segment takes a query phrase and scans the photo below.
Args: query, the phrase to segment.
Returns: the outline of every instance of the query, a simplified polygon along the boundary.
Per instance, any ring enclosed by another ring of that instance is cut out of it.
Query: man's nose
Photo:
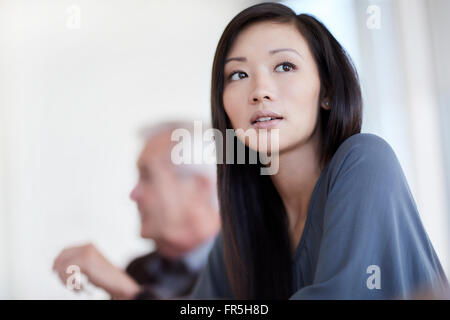
[[[131,192],[130,195],[131,200],[136,201],[137,201],[138,192],[137,188],[138,190],[138,186],[136,185]]]

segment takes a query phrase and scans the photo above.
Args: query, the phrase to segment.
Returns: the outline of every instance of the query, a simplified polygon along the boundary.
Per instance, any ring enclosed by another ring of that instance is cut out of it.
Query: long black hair
[[[224,254],[227,271],[235,297],[239,299],[287,299],[292,293],[292,258],[287,216],[283,203],[269,176],[260,174],[261,163],[253,164],[231,164],[221,160],[217,166],[217,184],[222,226]],[[232,19],[225,29],[218,44],[214,59],[212,73],[211,102],[213,127],[226,136],[226,129],[234,129],[223,107],[224,67],[225,59],[239,32],[245,27],[256,22],[267,21],[290,24],[296,27],[307,42],[318,68],[321,88],[319,95],[319,113],[316,128],[320,128],[321,137],[320,146],[320,163],[321,169],[328,163],[341,143],[349,137],[361,131],[362,113],[362,102],[360,86],[356,70],[346,52],[323,24],[310,15],[296,13],[286,6],[276,3],[262,3],[245,9]],[[329,109],[320,108],[320,102],[326,98],[329,102]],[[225,143],[220,154],[226,154]]]

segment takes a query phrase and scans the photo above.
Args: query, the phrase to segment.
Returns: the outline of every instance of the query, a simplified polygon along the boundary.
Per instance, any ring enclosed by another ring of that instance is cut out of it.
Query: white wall
[[[9,284],[7,279],[9,272],[8,268],[9,264],[8,257],[9,259],[8,250],[8,224],[6,212],[7,212],[6,175],[6,164],[4,155],[6,151],[6,109],[3,97],[3,89],[5,84],[4,73],[0,71],[0,299],[7,299],[9,296]],[[6,29],[2,13],[3,11],[2,2],[0,2],[0,39],[4,38]],[[6,62],[4,58],[4,50],[0,50],[0,70],[3,70]]]
[[[435,68],[432,68],[436,75],[436,96],[439,112],[439,120],[441,141],[444,146],[444,154],[446,173],[443,178],[446,178],[447,192],[446,196],[448,209],[447,211],[450,215],[450,205],[449,201],[450,197],[450,128],[449,124],[450,114],[450,60],[447,58],[450,57],[450,41],[448,35],[448,30],[450,30],[450,1],[446,0],[427,0],[429,26],[432,36],[430,37],[432,58],[430,62],[433,62]],[[450,229],[450,218],[447,225]]]
[[[80,298],[64,288],[51,270],[53,259],[63,247],[91,240],[115,263],[123,266],[133,256],[149,250],[153,245],[139,238],[138,218],[135,206],[128,197],[136,178],[135,161],[141,144],[135,131],[142,125],[169,117],[187,117],[195,119],[209,119],[210,75],[214,51],[223,28],[234,15],[250,4],[245,1],[105,1],[43,1],[14,1],[0,2],[1,91],[1,157],[0,242],[0,298]],[[80,9],[80,29],[74,29],[73,11],[65,12],[71,4]],[[93,297],[104,297],[101,292],[94,292]]]
[[[395,7],[399,23],[399,29],[401,33],[400,44],[402,56],[403,77],[405,92],[405,103],[408,111],[405,115],[409,122],[411,141],[412,161],[416,175],[415,193],[419,211],[433,243],[447,273],[450,271],[449,220],[449,211],[446,186],[446,174],[444,160],[444,146],[442,136],[438,97],[437,75],[434,71],[432,33],[431,22],[427,14],[427,3],[422,0],[398,0]],[[450,18],[450,12],[447,12],[447,18]],[[445,37],[440,41],[446,41]]]

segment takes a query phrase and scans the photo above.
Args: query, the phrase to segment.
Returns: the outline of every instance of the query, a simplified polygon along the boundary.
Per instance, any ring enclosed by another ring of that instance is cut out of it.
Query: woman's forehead
[[[297,28],[292,23],[279,23],[271,21],[265,21],[252,24],[240,31],[228,53],[226,59],[239,56],[251,55],[256,53],[260,54],[264,52],[268,54],[275,50],[282,48],[290,48],[295,50],[300,53],[306,49],[307,45],[306,41]]]

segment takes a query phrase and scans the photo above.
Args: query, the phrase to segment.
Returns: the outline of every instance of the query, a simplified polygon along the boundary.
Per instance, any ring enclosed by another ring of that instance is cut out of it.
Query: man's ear
[[[201,192],[205,194],[209,194],[211,187],[211,182],[207,177],[203,175],[198,174],[194,176],[195,181],[198,192]]]

